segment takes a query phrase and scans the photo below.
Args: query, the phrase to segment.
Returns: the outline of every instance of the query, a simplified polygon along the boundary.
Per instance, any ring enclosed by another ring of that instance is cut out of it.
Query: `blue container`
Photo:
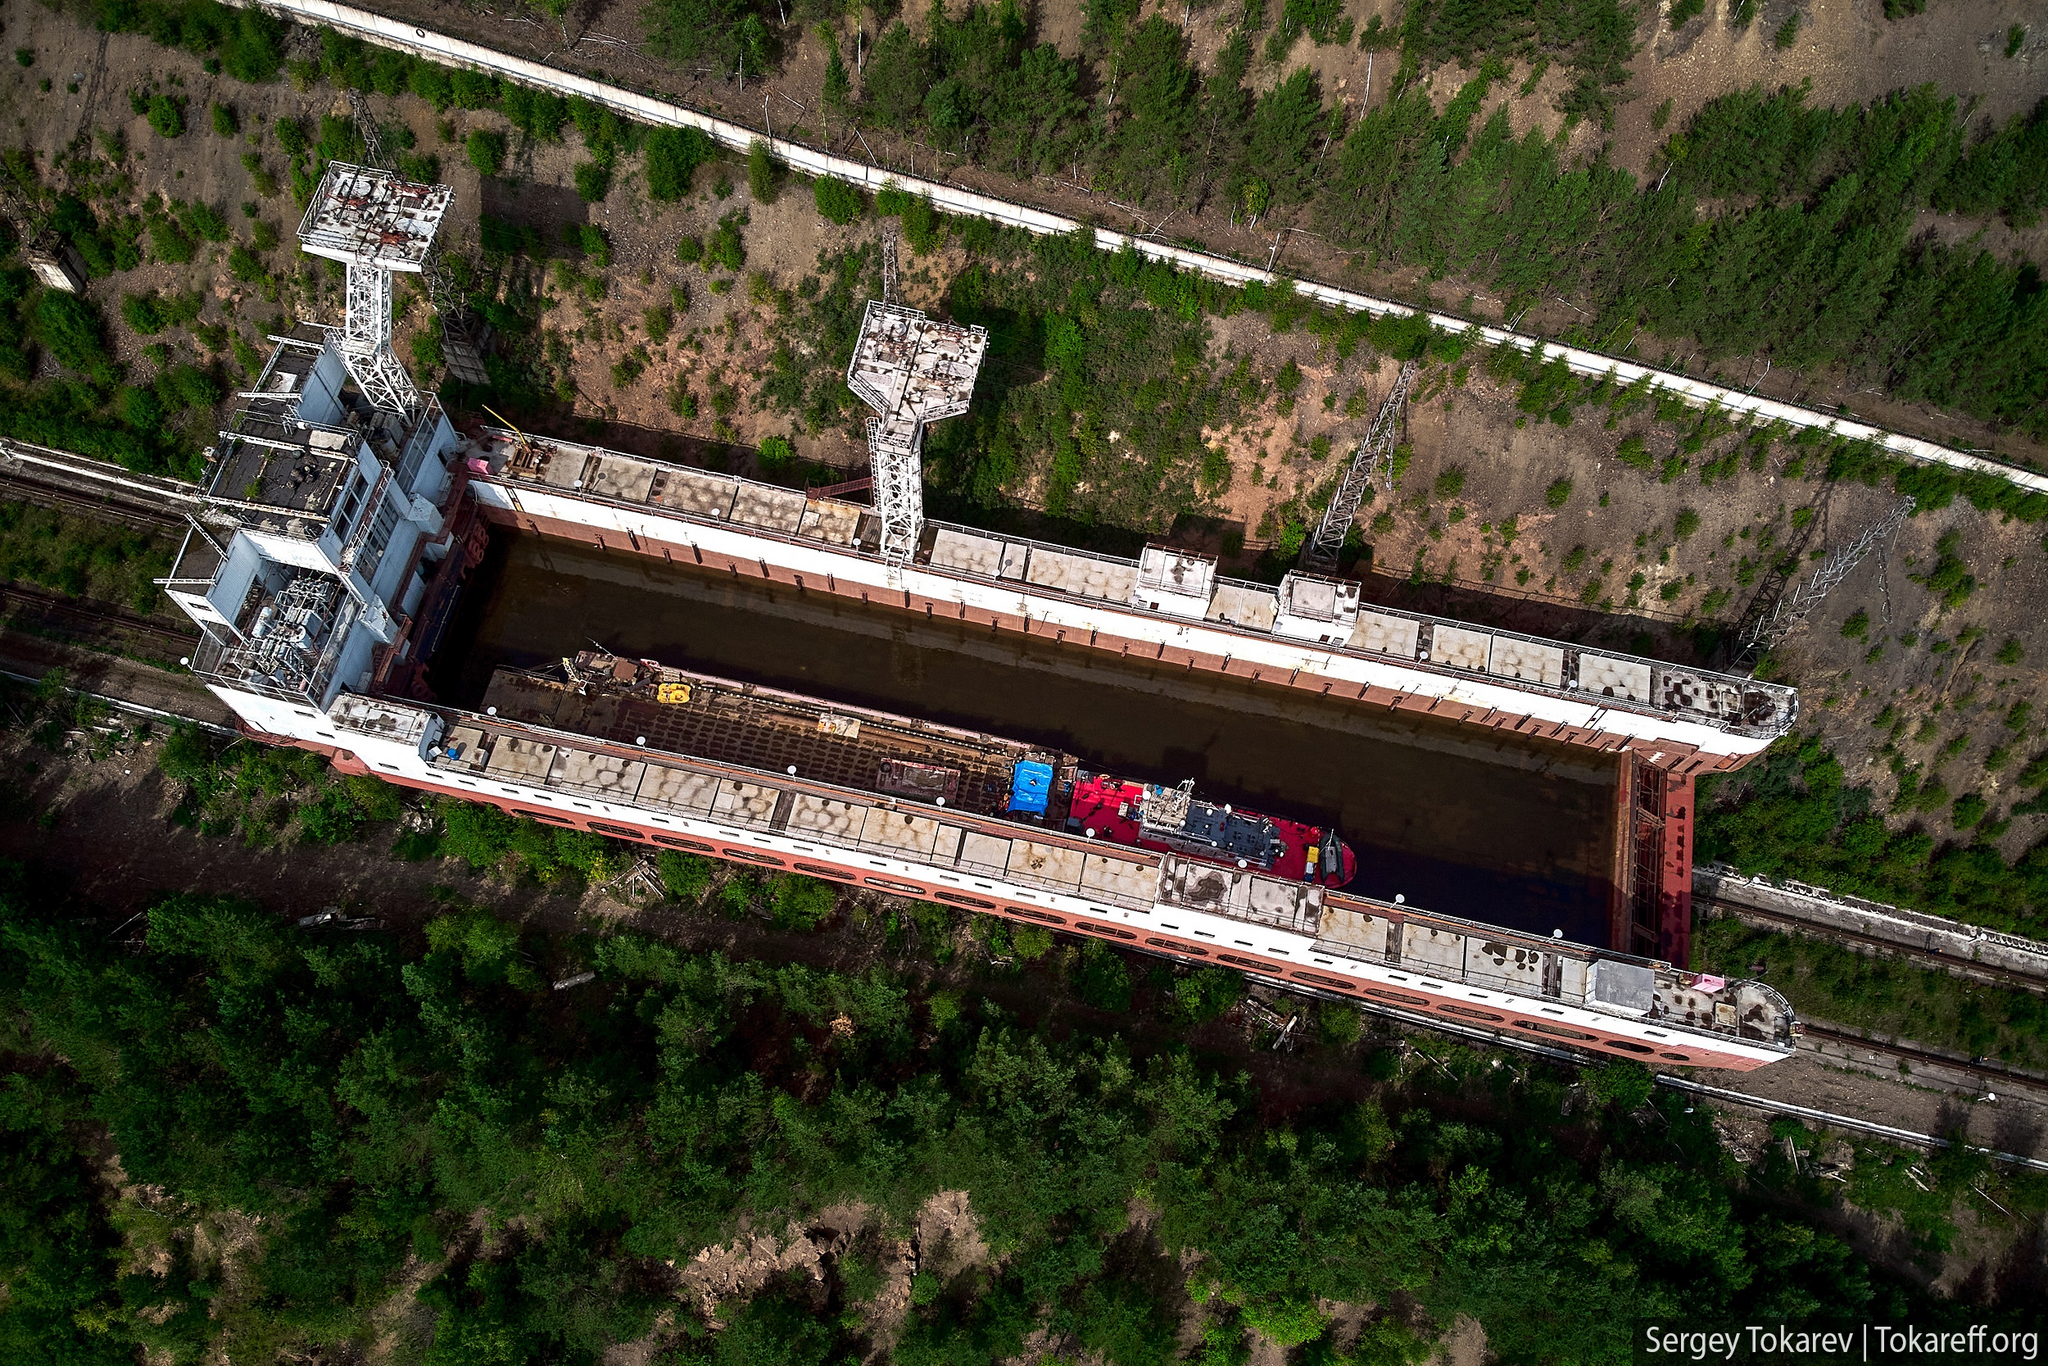
[[[1041,816],[1046,815],[1054,772],[1049,765],[1034,761],[1021,761],[1014,768],[1012,790],[1008,809],[1012,812]]]

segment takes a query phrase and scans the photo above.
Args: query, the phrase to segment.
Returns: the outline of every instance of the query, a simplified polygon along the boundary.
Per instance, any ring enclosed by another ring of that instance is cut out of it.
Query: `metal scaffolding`
[[[1412,360],[1403,363],[1392,389],[1383,402],[1366,437],[1359,443],[1351,462],[1316,531],[1302,549],[1299,564],[1302,569],[1327,574],[1337,571],[1343,544],[1377,469],[1392,451],[1411,384],[1421,362]]]
[[[1847,545],[1828,554],[1818,570],[1796,588],[1782,594],[1765,610],[1753,610],[1738,641],[1738,659],[1750,663],[1781,641],[1857,568],[1870,551],[1889,540],[1916,508],[1916,500],[1909,496],[1896,503],[1882,519],[1870,526]]]
[[[879,415],[868,421],[875,509],[881,521],[881,554],[899,564],[911,556],[922,529],[921,441],[925,424],[966,412],[988,341],[987,329],[933,321],[917,310],[870,299],[847,375],[847,386]]]

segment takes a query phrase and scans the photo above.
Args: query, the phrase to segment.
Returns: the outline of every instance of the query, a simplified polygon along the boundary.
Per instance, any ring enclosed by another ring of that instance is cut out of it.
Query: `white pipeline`
[[[874,191],[890,184],[926,195],[942,210],[982,217],[1043,235],[1064,235],[1088,226],[1073,219],[927,179],[857,162],[707,115],[671,101],[614,86],[330,0],[228,0],[284,18],[327,26],[374,44],[563,94],[581,96],[650,126],[696,127],[724,146],[744,152],[754,141],[765,141],[775,156],[806,175],[836,177]],[[1505,345],[1565,361],[1573,373],[1628,385],[1647,377],[1658,391],[1704,408],[1708,406],[1797,429],[1816,429],[1872,444],[1894,455],[2005,479],[2029,491],[2048,493],[2048,477],[1907,435],[1581,348],[1563,346],[1513,331],[1235,262],[1225,258],[1093,227],[1094,243],[1105,252],[1132,246],[1139,254],[1234,285],[1291,279],[1300,297],[1373,316],[1424,316],[1432,326],[1494,346]]]

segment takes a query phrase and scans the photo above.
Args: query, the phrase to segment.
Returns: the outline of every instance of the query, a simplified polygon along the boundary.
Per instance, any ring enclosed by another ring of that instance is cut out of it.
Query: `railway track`
[[[197,634],[156,619],[108,604],[93,603],[70,598],[41,589],[12,583],[0,583],[0,610],[18,604],[42,616],[47,624],[62,619],[87,623],[102,629],[110,626],[130,634],[146,636],[167,646],[187,651],[199,644]]]
[[[54,510],[95,520],[113,522],[143,530],[174,531],[184,527],[184,520],[178,513],[136,501],[118,501],[105,497],[97,497],[49,483],[9,475],[0,477],[0,499],[16,499],[48,507]]]
[[[1810,921],[1789,913],[1695,893],[1693,900],[1696,906],[1711,906],[1729,917],[1747,922],[1767,922],[1771,927],[1783,926],[1810,938],[1866,947],[1927,967],[1986,984],[2017,987],[2040,994],[2048,994],[2048,979],[1992,964],[1987,964],[1878,936]]]
[[[1992,1061],[1962,1058],[1909,1043],[1889,1043],[1810,1021],[1802,1021],[1804,1038],[1840,1044],[1846,1049],[1886,1056],[1913,1065],[1944,1068],[1992,1083],[2012,1091],[2022,1091],[2048,1102],[2048,1078],[2016,1070]]]

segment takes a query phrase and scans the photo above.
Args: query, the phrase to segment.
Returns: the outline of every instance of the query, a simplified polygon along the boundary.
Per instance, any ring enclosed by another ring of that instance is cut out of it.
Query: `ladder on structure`
[[[1331,575],[1338,570],[1343,543],[1378,468],[1390,456],[1404,411],[1408,392],[1421,363],[1417,360],[1404,361],[1391,391],[1381,405],[1367,434],[1355,450],[1353,459],[1313,536],[1304,544],[1299,563],[1303,570]]]

